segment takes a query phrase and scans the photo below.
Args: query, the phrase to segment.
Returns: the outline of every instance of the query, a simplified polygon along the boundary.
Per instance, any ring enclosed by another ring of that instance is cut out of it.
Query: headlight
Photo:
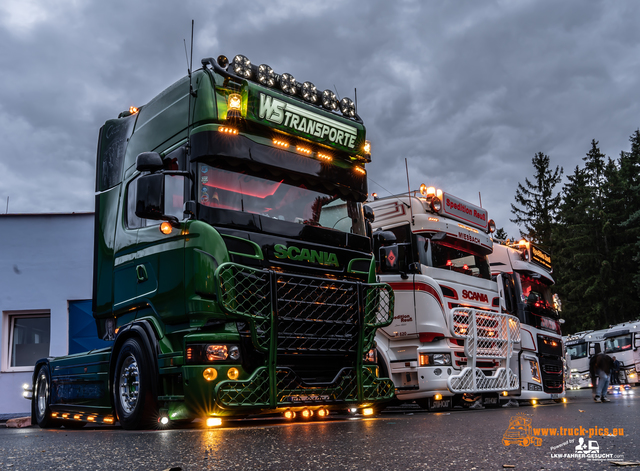
[[[364,363],[377,363],[377,351],[375,348],[371,348],[365,355],[363,359]]]
[[[316,86],[312,83],[307,81],[302,86],[302,96],[304,100],[313,103],[317,103],[318,97]]]
[[[419,362],[420,366],[445,366],[451,364],[451,357],[449,353],[436,353],[432,354],[428,353],[419,353]]]
[[[241,356],[239,346],[226,344],[188,344],[186,351],[186,364],[203,364],[220,361],[235,362],[239,361]]]
[[[251,78],[252,72],[251,64],[250,60],[246,57],[242,55],[236,55],[233,60],[232,65],[235,74],[247,78]]]
[[[276,76],[272,68],[265,64],[263,64],[258,67],[258,79],[259,83],[269,87],[273,87],[276,82]]]
[[[322,104],[324,108],[334,111],[338,109],[339,107],[338,101],[336,97],[335,93],[330,90],[325,90],[322,94]]]
[[[532,378],[536,381],[541,382],[540,375],[540,374],[537,361],[533,360],[529,360]]]
[[[345,97],[340,102],[340,109],[343,115],[349,117],[354,117],[356,113],[355,109],[355,105],[353,101],[349,98]]]
[[[280,78],[280,87],[282,90],[284,92],[291,95],[295,95],[296,91],[297,82],[295,78],[291,75],[287,73],[283,73]]]

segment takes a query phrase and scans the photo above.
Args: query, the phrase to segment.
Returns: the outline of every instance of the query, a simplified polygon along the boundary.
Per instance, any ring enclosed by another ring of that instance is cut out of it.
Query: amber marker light
[[[222,425],[222,419],[217,417],[210,417],[206,419],[206,426],[209,427],[214,427]]]
[[[226,134],[236,135],[238,134],[238,130],[234,128],[226,126],[220,126],[218,129],[218,131]]]
[[[507,391],[503,391],[502,394],[502,396],[507,396],[508,394],[508,392]]]
[[[355,172],[361,174],[361,175],[365,175],[366,174],[366,170],[358,166],[355,166],[354,169]]]
[[[293,419],[296,417],[296,413],[293,411],[292,411],[289,410],[284,412],[284,417],[289,420]]]
[[[370,155],[371,153],[371,142],[367,140],[365,140],[365,143],[363,149],[364,153]]]
[[[160,226],[160,230],[163,234],[167,235],[171,234],[172,230],[172,227],[170,223],[165,221],[166,222],[162,222]]]
[[[279,147],[286,148],[290,147],[288,142],[277,139],[273,139],[273,144]]]
[[[567,398],[562,398],[562,402],[565,403],[567,403]]]
[[[77,414],[73,416],[74,420],[81,420],[81,415],[79,414]]]
[[[317,157],[322,160],[324,160],[328,162],[332,161],[332,156],[331,156],[327,154],[321,153],[317,153]]]
[[[205,380],[210,382],[211,381],[215,380],[217,377],[217,370],[213,368],[206,368],[203,372],[203,376]],[[234,379],[236,378],[231,378]]]
[[[54,418],[58,417],[58,413],[56,412],[52,412],[51,415],[52,418]]]
[[[440,394],[435,394],[434,396],[434,400],[438,401],[442,400],[442,395]]]
[[[69,416],[69,414],[67,413],[63,413],[61,417],[65,419],[67,419]]]
[[[113,417],[104,417],[103,422],[109,424],[113,424],[114,422],[114,421]]]
[[[233,367],[228,370],[227,375],[229,379],[234,380],[238,379],[239,375],[239,371],[237,368]]]
[[[370,416],[374,414],[374,412],[373,408],[366,408],[362,409],[362,414],[365,416]]]
[[[317,411],[318,417],[324,418],[328,413],[328,411],[324,409],[321,409]]]
[[[533,404],[531,405],[535,405],[537,404],[537,400],[536,399],[532,399],[531,403]]]
[[[297,146],[296,149],[298,152],[309,155],[312,153],[311,149],[301,146]]]
[[[130,106],[129,111],[131,114],[135,114],[138,113],[139,109],[138,108],[134,106]]]
[[[95,422],[96,417],[94,416],[89,416],[88,418],[87,416],[87,421],[90,422]]]

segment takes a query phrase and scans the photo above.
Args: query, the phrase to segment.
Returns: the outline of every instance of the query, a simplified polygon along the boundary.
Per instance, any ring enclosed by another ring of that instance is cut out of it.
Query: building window
[[[5,312],[3,316],[3,346],[2,371],[32,371],[36,361],[49,356],[50,348],[50,311],[18,311],[16,312]]]

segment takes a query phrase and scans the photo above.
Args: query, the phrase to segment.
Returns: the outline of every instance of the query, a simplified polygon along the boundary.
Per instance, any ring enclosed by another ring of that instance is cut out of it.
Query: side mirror
[[[373,223],[375,219],[375,215],[373,210],[370,206],[366,205],[363,205],[364,216],[366,220],[370,222],[371,223]]]
[[[136,161],[136,166],[137,170],[142,172],[147,171],[154,172],[160,170],[162,170],[164,165],[161,156],[156,152],[143,152],[137,156]]]
[[[558,319],[558,321],[560,324],[564,324],[565,322],[565,320],[561,318],[562,319]]]
[[[165,177],[163,173],[140,176],[137,180],[137,190],[135,215],[141,218],[156,220],[160,220],[164,218],[165,209],[164,206],[164,187]]]
[[[441,231],[433,235],[431,238],[432,241],[440,241],[445,239],[447,234],[446,233]]]
[[[394,233],[390,231],[377,231],[373,233],[373,239],[377,246],[382,247],[391,245],[396,243],[396,237]]]
[[[640,348],[640,333],[635,333],[634,336],[634,344],[635,348]]]

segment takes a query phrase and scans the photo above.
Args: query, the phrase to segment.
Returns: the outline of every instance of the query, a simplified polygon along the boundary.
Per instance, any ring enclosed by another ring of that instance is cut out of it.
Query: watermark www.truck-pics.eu
[[[523,414],[519,414],[510,418],[508,427],[503,435],[502,442],[506,447],[514,444],[525,447],[533,445],[539,447],[543,446],[543,439],[562,437],[568,437],[563,442],[550,446],[551,458],[585,459],[589,461],[601,461],[615,459],[624,459],[623,454],[603,453],[597,440],[591,440],[595,437],[613,437],[624,436],[624,429],[616,427],[612,428],[606,427],[556,427],[552,428],[544,427],[533,427],[531,417]],[[560,453],[556,451],[562,449]]]

